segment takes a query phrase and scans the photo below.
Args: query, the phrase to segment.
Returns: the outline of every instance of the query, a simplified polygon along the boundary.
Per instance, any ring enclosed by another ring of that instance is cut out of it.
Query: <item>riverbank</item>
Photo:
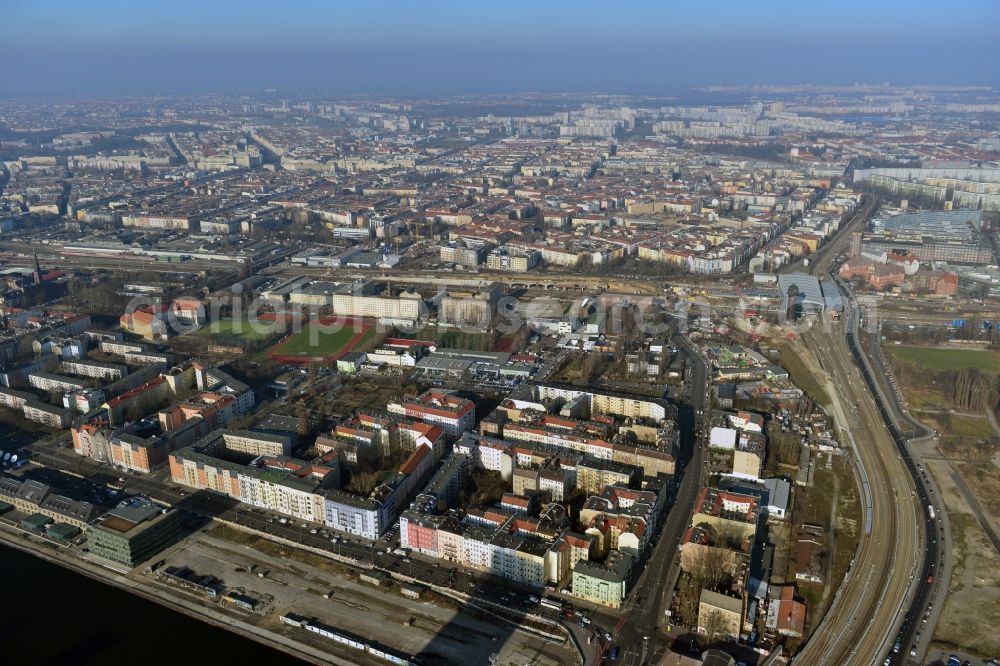
[[[349,666],[352,662],[339,659],[335,656],[296,642],[284,636],[250,624],[228,615],[159,589],[153,592],[142,581],[134,580],[62,551],[54,550],[3,528],[0,532],[0,543],[21,553],[82,576],[102,585],[106,585],[202,623],[224,630],[240,637],[254,641],[287,656],[289,665],[299,660],[315,664],[333,664]],[[56,593],[44,595],[50,599],[58,599],[58,591],[51,591]],[[115,617],[108,617],[108,623],[114,624]]]

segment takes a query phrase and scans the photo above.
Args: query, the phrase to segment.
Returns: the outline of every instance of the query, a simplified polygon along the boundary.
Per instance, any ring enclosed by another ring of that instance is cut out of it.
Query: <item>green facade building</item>
[[[133,497],[124,501],[88,530],[88,543],[91,553],[110,561],[130,567],[134,567],[155,555],[179,540],[182,535],[182,516],[177,510],[161,508],[145,497]]]

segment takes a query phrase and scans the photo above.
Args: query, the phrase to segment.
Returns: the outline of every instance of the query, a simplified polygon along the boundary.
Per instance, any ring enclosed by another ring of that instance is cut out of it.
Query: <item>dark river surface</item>
[[[131,666],[159,664],[179,665],[244,663],[278,665],[303,663],[290,656],[212,625],[204,623],[119,589],[0,544],[0,664],[127,664]]]

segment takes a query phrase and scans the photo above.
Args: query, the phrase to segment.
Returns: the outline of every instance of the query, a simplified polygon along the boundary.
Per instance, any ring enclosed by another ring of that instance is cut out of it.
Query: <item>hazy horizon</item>
[[[180,1],[149,6],[112,0],[85,3],[0,1],[0,15],[5,16],[8,65],[0,77],[0,93],[9,96],[235,91],[273,87],[398,95],[606,90],[614,93],[667,94],[703,84],[791,83],[842,84],[889,81],[896,84],[1000,85],[1000,4],[983,0],[958,0],[948,4],[892,1],[874,4],[850,0],[819,8],[782,0],[764,5],[727,1],[676,6],[647,2],[612,5],[590,2],[506,3],[497,6],[454,2],[371,2],[359,6],[297,0],[279,5],[252,0],[244,3]]]

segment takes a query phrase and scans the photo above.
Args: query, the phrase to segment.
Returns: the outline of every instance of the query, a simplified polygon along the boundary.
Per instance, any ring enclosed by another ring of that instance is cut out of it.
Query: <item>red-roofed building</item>
[[[457,396],[452,391],[433,389],[425,392],[417,397],[387,404],[386,408],[389,412],[441,426],[448,438],[456,438],[464,432],[473,428],[475,423],[475,404],[471,401]]]
[[[129,420],[136,420],[146,415],[147,412],[171,394],[170,385],[163,376],[155,378],[144,384],[107,401],[102,406],[108,413],[111,425],[120,425]]]
[[[147,340],[156,341],[166,340],[168,335],[166,325],[163,319],[165,313],[162,306],[142,308],[127,312],[119,317],[120,326],[125,330],[140,336]]]
[[[749,538],[755,534],[760,511],[757,497],[724,491],[711,487],[702,487],[695,504],[695,513],[690,524],[696,526],[704,523],[717,528],[729,527],[740,533],[745,544],[749,544]]]
[[[840,277],[845,279],[862,278],[866,280],[870,286],[876,289],[883,289],[902,284],[905,280],[907,275],[902,265],[891,263],[881,263],[874,261],[861,258],[857,259],[851,259],[844,263],[839,272]]]
[[[794,600],[794,585],[783,586],[780,599],[773,599],[768,607],[767,628],[777,631],[780,635],[796,638],[801,638],[804,632],[806,613],[806,605]]]
[[[533,502],[529,497],[515,495],[511,493],[504,493],[501,499],[501,507],[506,509],[525,514],[530,513]]]
[[[193,298],[178,298],[173,301],[171,305],[171,311],[174,317],[180,322],[186,324],[199,326],[203,324],[206,318],[204,305],[200,300]]]
[[[588,561],[592,558],[594,551],[595,540],[593,536],[588,534],[582,534],[567,531],[562,537],[571,549],[570,554],[570,569],[575,568],[577,562],[581,560]]]
[[[444,427],[424,422],[403,422],[398,425],[399,440],[402,445],[416,449],[423,447],[431,449],[435,461],[439,460],[444,452],[446,437]]]
[[[110,427],[108,421],[101,419],[75,426],[71,430],[71,434],[74,450],[77,454],[107,463],[110,458],[110,441],[116,431]]]
[[[921,291],[928,291],[940,296],[953,296],[957,294],[959,280],[957,275],[946,271],[940,271],[920,270],[913,276],[913,285],[916,290]]]
[[[437,344],[432,341],[417,340],[401,338],[387,338],[382,345],[384,347],[402,349],[408,349],[416,347],[421,347],[431,351],[437,350]]]
[[[409,475],[415,474],[419,478],[422,471],[429,469],[433,461],[433,455],[431,450],[427,447],[419,447],[411,455],[399,468],[399,473]]]
[[[160,411],[157,415],[163,432],[169,432],[180,427],[191,419],[199,418],[202,422],[200,429],[201,434],[207,434],[210,430],[224,426],[232,417],[235,397],[230,394],[222,394],[207,392],[197,394],[193,399],[180,403],[174,404]]]
[[[903,251],[895,251],[887,254],[886,260],[888,264],[891,264],[902,268],[907,276],[912,276],[919,270],[920,262],[918,258],[911,253]]]

